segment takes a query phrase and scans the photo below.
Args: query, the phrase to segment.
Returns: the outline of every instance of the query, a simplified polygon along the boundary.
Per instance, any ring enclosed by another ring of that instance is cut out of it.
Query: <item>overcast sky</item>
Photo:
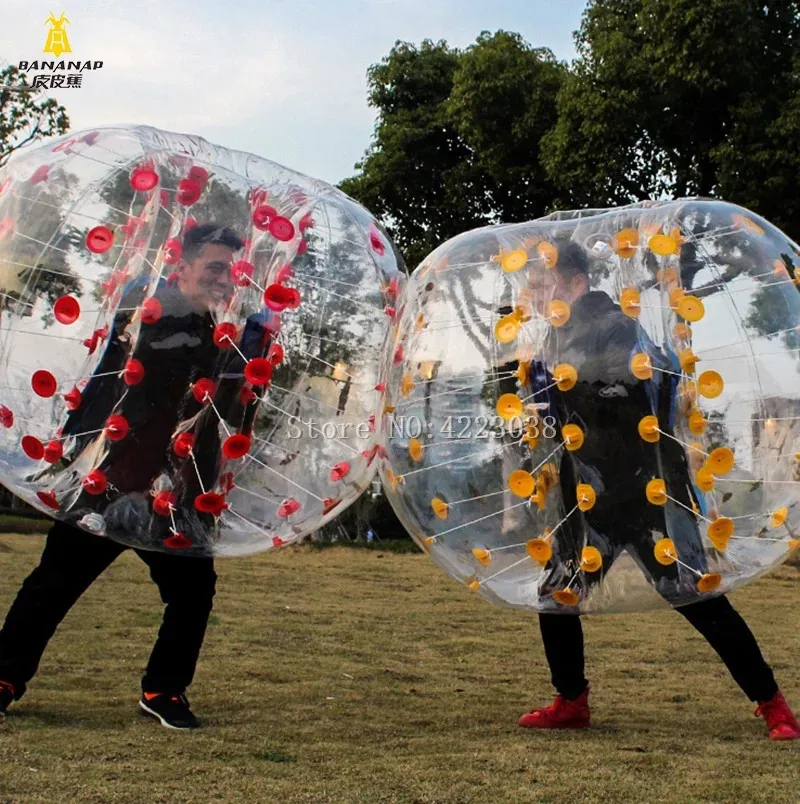
[[[573,32],[578,26],[586,0],[270,0],[196,0],[192,3],[175,0],[63,0],[64,6],[28,0],[3,0],[0,30],[0,60],[13,63],[53,57],[42,54],[50,12],[66,12],[73,60],[103,60],[103,69],[84,75],[82,88],[56,90],[52,94],[67,107],[74,130],[115,123],[141,123],[175,131],[198,134],[218,144],[249,151],[334,184],[350,174],[369,143],[374,124],[374,111],[367,105],[366,69],[386,55],[397,39],[417,43],[427,38],[465,47],[483,30],[519,31],[531,45],[550,47],[559,59],[574,57]]]

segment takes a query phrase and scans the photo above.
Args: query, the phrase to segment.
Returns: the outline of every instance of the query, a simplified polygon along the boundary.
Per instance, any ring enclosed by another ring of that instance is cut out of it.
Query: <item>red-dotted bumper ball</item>
[[[364,490],[377,469],[375,420],[382,408],[381,362],[396,323],[386,307],[395,307],[404,276],[395,248],[368,212],[336,189],[250,154],[226,150],[198,139],[141,127],[107,127],[20,152],[0,173],[0,458],[3,483],[17,495],[49,515],[129,545],[190,555],[247,554],[297,541],[343,511]]]
[[[430,255],[412,274],[385,369],[386,399],[380,419],[384,483],[395,509],[419,545],[453,577],[486,599],[532,610],[565,613],[631,610],[703,600],[746,584],[800,549],[800,249],[779,230],[753,213],[730,204],[691,199],[558,214],[528,223],[479,229],[450,240]]]

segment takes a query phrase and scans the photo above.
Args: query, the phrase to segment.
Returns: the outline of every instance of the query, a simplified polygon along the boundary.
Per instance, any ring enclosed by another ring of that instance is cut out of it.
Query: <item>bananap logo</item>
[[[85,72],[98,70],[103,67],[103,61],[71,58],[67,60],[61,59],[64,54],[74,54],[67,27],[73,25],[63,10],[58,17],[52,11],[44,23],[48,28],[42,53],[51,55],[55,60],[44,59],[20,60],[17,66],[23,83],[19,85],[3,87],[10,90],[25,92],[46,89],[71,88],[79,88],[83,86]]]

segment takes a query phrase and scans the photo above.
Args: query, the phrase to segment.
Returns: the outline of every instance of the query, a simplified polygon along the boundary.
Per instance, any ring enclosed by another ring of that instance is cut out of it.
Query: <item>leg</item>
[[[584,642],[580,617],[575,615],[547,614],[539,614],[539,621],[546,657],[551,673],[552,683],[560,695],[569,700],[577,699],[587,687],[587,681],[584,676]]]
[[[213,604],[216,576],[212,558],[183,557],[155,552],[136,551],[140,558],[149,566],[152,579],[156,583],[165,606],[164,618],[142,682],[143,691],[182,695],[192,681]]]
[[[779,690],[771,669],[764,659],[754,636],[744,620],[724,595],[681,607],[676,610],[701,633],[718,654],[739,686],[752,701],[761,703],[772,699]]]
[[[0,678],[13,685],[16,698],[22,697],[28,682],[36,672],[42,655],[50,639],[65,616],[84,591],[125,550],[123,546],[104,538],[94,536],[62,522],[56,522],[50,530],[39,566],[26,579],[9,611],[0,635]]]

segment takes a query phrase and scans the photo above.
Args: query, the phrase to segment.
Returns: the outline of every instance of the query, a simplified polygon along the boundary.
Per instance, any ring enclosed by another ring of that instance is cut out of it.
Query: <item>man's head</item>
[[[571,304],[590,290],[588,257],[584,249],[579,243],[568,241],[554,244],[558,250],[556,265],[551,269],[537,267],[529,280],[535,306],[540,315],[547,315],[547,307],[550,299],[559,299]]]
[[[182,257],[176,267],[178,289],[197,312],[204,312],[216,304],[227,302],[233,291],[233,284],[230,271],[234,253],[243,247],[243,241],[231,229],[212,223],[194,226],[185,234],[182,245]]]

